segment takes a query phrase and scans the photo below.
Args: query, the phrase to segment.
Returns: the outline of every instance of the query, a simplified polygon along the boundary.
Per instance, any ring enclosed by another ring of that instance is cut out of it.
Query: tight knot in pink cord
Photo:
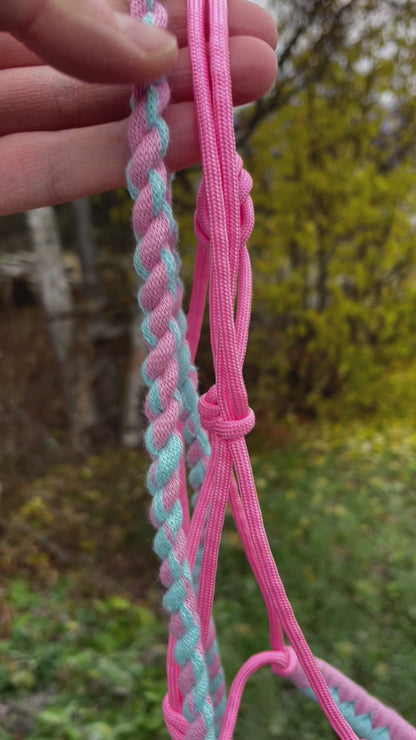
[[[254,209],[250,194],[252,187],[252,179],[248,172],[243,168],[243,163],[240,156],[236,154],[236,164],[238,172],[238,182],[240,209],[240,247],[246,245],[253,229],[254,225]],[[194,224],[195,233],[199,244],[209,249],[211,237],[210,217],[204,179],[202,179],[196,200],[196,206]]]
[[[199,399],[198,407],[203,428],[207,431],[227,441],[233,441],[245,437],[253,428],[255,424],[255,416],[253,410],[248,407],[246,416],[239,419],[227,419],[223,418],[218,402],[215,385],[210,390]]]
[[[283,678],[292,676],[298,665],[298,659],[294,649],[290,646],[286,645],[282,651],[276,651],[276,658],[271,664],[272,669],[275,674]],[[283,663],[281,662],[283,657]]]

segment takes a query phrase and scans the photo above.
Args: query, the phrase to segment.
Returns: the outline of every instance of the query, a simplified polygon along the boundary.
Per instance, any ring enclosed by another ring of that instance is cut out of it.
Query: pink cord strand
[[[208,510],[208,526],[198,599],[203,644],[212,607],[220,535],[226,503],[229,499],[233,464],[236,472],[242,509],[236,506],[237,496],[233,494],[234,510],[238,518],[238,530],[245,534],[245,547],[254,553],[248,558],[255,566],[256,575],[265,575],[260,578],[269,614],[275,617],[271,625],[272,639],[277,639],[277,652],[282,652],[281,624],[285,630],[314,691],[333,728],[343,740],[353,740],[356,736],[337,708],[297,623],[276,568],[265,533],[247,452],[243,439],[245,432],[238,433],[249,413],[242,371],[242,365],[247,337],[249,309],[251,293],[242,294],[241,287],[247,288],[248,263],[239,256],[246,246],[241,244],[240,200],[238,189],[238,170],[232,121],[232,107],[228,52],[227,4],[224,0],[209,3],[210,65],[208,69],[204,31],[207,3],[202,0],[188,0],[188,36],[193,69],[194,91],[198,119],[206,204],[210,226],[210,275],[209,290],[211,339],[217,385],[207,395],[211,403],[211,419],[205,411],[202,420],[216,444],[208,468],[207,485],[214,482],[209,508],[204,497],[204,513]],[[233,683],[229,696],[227,711],[234,715],[238,710],[240,694]],[[231,726],[226,719],[220,738],[228,739]],[[234,306],[237,295],[238,323],[234,315]],[[214,479],[209,473],[215,467]]]

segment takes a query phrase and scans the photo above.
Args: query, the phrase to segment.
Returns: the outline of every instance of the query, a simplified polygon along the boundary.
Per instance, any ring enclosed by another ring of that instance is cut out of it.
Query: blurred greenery
[[[2,696],[2,709],[7,708],[2,738],[30,737],[37,738],[100,740],[111,738],[151,737],[162,728],[163,722],[160,709],[160,699],[164,686],[162,659],[164,651],[161,626],[148,608],[131,602],[124,597],[114,596],[103,599],[73,599],[64,578],[50,592],[37,593],[24,580],[18,579],[11,584],[8,594],[8,604],[13,613],[13,624],[8,638],[1,642],[0,688]]]
[[[283,106],[256,130],[251,142],[252,152],[246,160],[253,177],[257,227],[250,247],[254,273],[254,311],[248,366],[256,379],[255,392],[265,406],[273,391],[281,410],[310,415],[345,412],[345,408],[353,409],[353,414],[379,412],[387,374],[407,370],[415,355],[414,330],[416,239],[413,215],[415,202],[414,155],[399,157],[400,138],[408,134],[396,127],[395,114],[387,110],[382,98],[391,83],[391,61],[365,71],[357,70],[356,49],[346,59],[333,61],[323,78],[297,95],[296,103]],[[410,403],[407,386],[396,387],[395,412]],[[387,138],[382,131],[389,124],[395,133]]]
[[[33,740],[166,738],[160,704],[166,689],[164,666],[166,627],[160,614],[157,590],[150,580],[155,565],[149,544],[140,548],[137,538],[136,577],[131,574],[135,559],[124,514],[127,507],[133,519],[146,516],[141,483],[133,484],[138,465],[134,454],[115,453],[111,460],[96,457],[78,468],[61,467],[25,490],[20,513],[37,512],[31,526],[50,543],[68,547],[62,538],[61,519],[56,516],[67,484],[65,521],[70,533],[74,525],[92,527],[88,560],[84,561],[84,542],[73,537],[70,561],[60,566],[49,547],[41,560],[42,540],[37,540],[39,551],[26,577],[22,577],[19,562],[10,562],[1,601],[0,622],[0,713],[3,718],[2,740],[26,739]],[[413,655],[416,632],[416,556],[414,550],[416,455],[416,434],[403,424],[384,428],[313,423],[305,427],[285,447],[268,454],[259,452],[253,456],[254,471],[271,545],[295,613],[315,653],[337,666],[412,722],[416,722],[413,690],[416,674]],[[227,517],[220,559],[215,617],[228,683],[247,656],[269,646],[266,613],[231,519]],[[245,692],[235,737],[244,740],[251,737],[318,738],[333,737],[317,707],[265,668],[250,680]],[[106,520],[121,466],[124,472],[117,491],[118,507],[114,507],[111,531]],[[120,559],[117,572],[111,568],[114,545],[110,532],[125,531],[115,542]],[[99,486],[100,492],[82,510],[79,505],[90,485]],[[105,578],[101,564],[105,547],[110,566]],[[80,489],[77,496],[70,494],[75,480]]]

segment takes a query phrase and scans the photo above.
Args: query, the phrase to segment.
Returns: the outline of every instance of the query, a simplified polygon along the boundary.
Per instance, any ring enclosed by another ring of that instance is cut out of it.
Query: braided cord
[[[416,729],[414,728],[391,708],[383,704],[376,698],[367,693],[364,689],[331,665],[318,658],[317,662],[336,704],[344,717],[361,740],[416,740]],[[291,678],[301,691],[316,701],[316,698],[303,671],[298,666]]]
[[[341,702],[339,696],[339,692],[337,688],[331,688],[330,691],[335,703],[343,716],[357,735],[361,740],[391,740],[391,736],[387,727],[373,727],[372,718],[372,713],[359,714],[356,710],[354,701]],[[311,688],[301,690],[304,694],[315,701],[317,700]]]
[[[154,542],[154,549],[162,561],[160,577],[167,590],[163,602],[171,617],[171,633],[175,641],[174,653],[179,669],[179,689],[183,699],[180,709],[186,722],[186,731],[182,736],[190,740],[215,740],[213,704],[209,692],[209,678],[200,637],[200,630],[193,579],[187,558],[183,507],[181,501],[181,461],[183,453],[183,440],[179,430],[185,405],[189,414],[189,375],[184,344],[186,324],[180,308],[182,293],[178,270],[179,266],[176,250],[177,228],[172,215],[169,179],[163,161],[168,145],[168,129],[161,116],[169,101],[169,89],[165,78],[145,87],[135,87],[129,134],[132,157],[127,169],[128,189],[134,200],[132,221],[137,241],[134,257],[134,266],[143,283],[138,298],[143,314],[142,332],[149,348],[149,354],[143,366],[143,376],[148,388],[145,411],[150,422],[144,438],[152,461],[147,477],[147,484],[152,497],[151,516],[157,531]],[[166,14],[162,5],[154,0],[131,0],[131,13],[150,25],[166,27]]]

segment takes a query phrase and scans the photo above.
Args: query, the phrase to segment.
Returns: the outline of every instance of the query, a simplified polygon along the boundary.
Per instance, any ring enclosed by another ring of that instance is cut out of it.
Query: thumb
[[[133,19],[126,13],[115,12],[106,0],[10,0],[6,2],[0,0],[0,29],[13,34],[47,63],[68,74],[87,81],[112,83],[123,82],[140,83],[160,77],[173,66],[177,55],[177,46],[175,37],[166,31],[146,25],[137,19]]]

